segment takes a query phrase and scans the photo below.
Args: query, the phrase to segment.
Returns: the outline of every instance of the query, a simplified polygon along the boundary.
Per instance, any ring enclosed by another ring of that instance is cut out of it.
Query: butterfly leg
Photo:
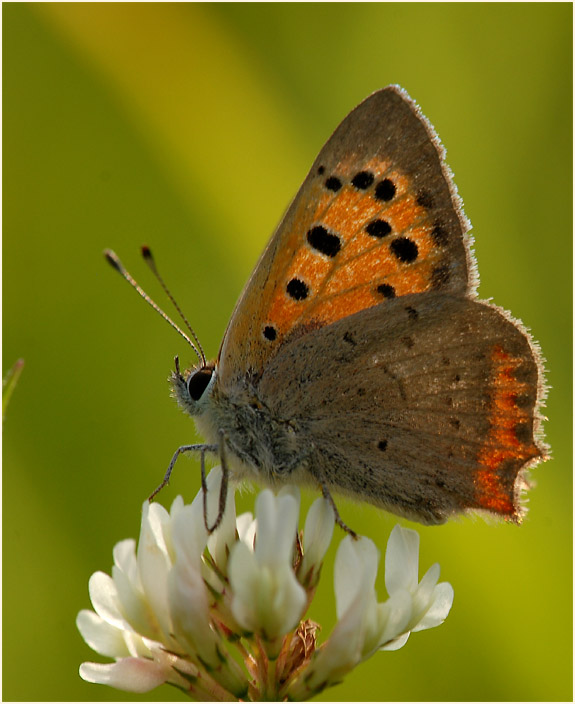
[[[229,472],[225,456],[224,441],[224,435],[223,430],[220,430],[220,443],[219,448],[221,464],[222,474],[219,497],[218,514],[214,523],[211,527],[208,524],[207,501],[207,487],[205,471],[205,453],[201,451],[201,457],[200,461],[201,467],[201,478],[203,497],[203,502],[204,524],[209,535],[217,529],[221,522],[225,511],[228,488]]]
[[[326,485],[320,479],[320,484],[323,496],[330,504],[334,512],[335,518],[336,523],[355,540],[357,540],[358,536],[342,519],[339,513],[333,498]]]
[[[201,452],[202,463],[205,452],[217,452],[218,447],[214,445],[197,444],[195,445],[187,445],[179,447],[174,454],[162,482],[151,494],[147,500],[151,502],[154,498],[169,482],[172,471],[177,459],[181,453],[196,451]]]

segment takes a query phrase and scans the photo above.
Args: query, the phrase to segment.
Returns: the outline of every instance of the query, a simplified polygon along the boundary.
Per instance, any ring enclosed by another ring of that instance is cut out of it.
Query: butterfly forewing
[[[462,295],[472,293],[473,265],[466,237],[467,225],[443,160],[443,150],[431,126],[400,88],[390,87],[373,94],[348,115],[325,145],[258,264],[239,301],[223,341],[220,357],[220,378],[223,388],[247,373],[260,375],[266,362],[287,341],[355,313],[408,294],[436,291]]]

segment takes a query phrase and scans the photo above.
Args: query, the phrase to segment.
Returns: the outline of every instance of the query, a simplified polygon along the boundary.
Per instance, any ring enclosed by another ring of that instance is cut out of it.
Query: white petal
[[[170,516],[173,520],[179,512],[184,506],[184,501],[181,495],[177,495],[174,499],[170,508]]]
[[[270,540],[269,542],[270,552],[270,560],[268,564],[274,564],[281,565],[287,563],[291,566],[293,562],[293,552],[297,533],[299,512],[299,500],[289,493],[277,497],[277,513],[275,527],[276,536],[274,549]]]
[[[412,628],[413,632],[435,627],[441,624],[448,615],[452,605],[454,597],[454,591],[452,585],[446,582],[437,585],[433,593],[433,599],[432,604],[425,615],[417,625]]]
[[[307,603],[306,591],[299,583],[291,567],[287,567],[276,575],[276,594],[273,605],[273,614],[269,615],[264,624],[264,631],[273,639],[284,635],[296,627],[303,613]]]
[[[176,563],[168,578],[168,591],[171,616],[176,635],[181,638],[191,651],[198,651],[207,662],[217,668],[217,661],[213,634],[209,625],[209,598],[202,574],[203,567],[202,557],[208,537],[204,519],[202,502],[196,501],[180,510],[173,523],[173,538]]]
[[[298,701],[306,692],[298,692],[298,686],[303,685],[309,691],[313,692],[317,688],[337,682],[361,660],[361,653],[364,642],[364,634],[362,626],[366,603],[365,600],[359,599],[352,603],[343,617],[339,619],[330,636],[319,651],[308,667],[303,680],[297,683],[294,691],[288,692],[288,696]]]
[[[298,514],[299,514],[300,505],[301,501],[301,493],[298,487],[290,484],[286,484],[278,491],[277,496],[279,497],[286,496],[290,496],[296,501]]]
[[[160,504],[144,502],[142,522],[137,552],[137,558],[138,566],[145,597],[155,615],[161,629],[167,634],[170,629],[167,596],[167,578],[171,563],[165,541],[163,524],[170,522],[169,514]]]
[[[124,631],[124,637],[130,656],[137,657],[149,658],[153,656],[153,651],[162,646],[158,642],[144,638],[139,634],[129,631]]]
[[[412,592],[417,588],[418,580],[419,535],[416,531],[404,528],[397,524],[392,531],[388,542],[385,559],[385,582],[388,593],[390,597],[395,590],[405,589]]]
[[[418,597],[423,601],[428,602],[431,598],[438,581],[440,574],[440,567],[438,563],[434,563],[427,571],[419,583],[417,591],[418,593]]]
[[[236,516],[234,490],[228,488],[224,512],[221,523],[217,530],[208,537],[208,548],[210,553],[221,571],[225,574],[230,549],[236,538]],[[221,467],[214,467],[207,478],[208,496],[208,514],[210,527],[216,521],[219,510],[219,500],[222,475]]]
[[[126,539],[116,544],[113,550],[114,564],[125,573],[130,581],[139,586],[140,582],[136,558],[136,542],[132,539]]]
[[[256,522],[250,512],[246,512],[237,517],[236,522],[236,527],[240,541],[244,542],[253,552],[254,546],[254,540],[256,532]]]
[[[287,563],[282,566],[274,567],[260,564],[255,554],[241,541],[233,546],[228,565],[228,571],[232,592],[232,613],[240,625],[246,630],[258,632],[268,640],[273,640],[283,635],[296,626],[306,605],[306,592],[297,580],[291,566]]]
[[[80,675],[85,681],[108,685],[120,690],[138,693],[145,693],[166,682],[168,673],[154,661],[137,658],[125,658],[111,664],[89,663],[83,663],[80,667]]]
[[[356,540],[347,535],[338,547],[334,570],[334,584],[336,595],[336,606],[339,619],[332,633],[312,665],[313,676],[310,680],[312,687],[317,687],[325,681],[335,681],[340,678],[360,661],[366,652],[375,649],[380,641],[377,626],[377,605],[374,586],[379,556],[377,549],[371,540],[364,538]]]
[[[219,502],[221,485],[223,474],[220,466],[215,466],[208,474],[206,478],[207,498],[206,496],[207,514],[207,521],[211,527],[218,517],[219,511]],[[203,514],[203,492],[201,489],[196,498],[201,500]]]
[[[427,571],[413,594],[413,611],[409,629],[412,630],[418,624],[429,609],[432,603],[434,591],[438,581],[440,573],[440,569],[439,564],[435,563]]]
[[[334,584],[336,600],[336,608],[338,619],[344,615],[351,603],[374,588],[379,558],[379,553],[373,542],[364,536],[356,540],[347,535],[340,544],[337,551],[334,568]]]
[[[232,612],[241,627],[249,631],[253,630],[257,627],[255,615],[255,606],[258,571],[258,566],[255,555],[244,542],[238,541],[233,547],[228,563],[228,574],[233,593],[232,602]]]
[[[387,643],[381,647],[381,650],[388,651],[394,651],[399,649],[405,645],[410,635],[410,632],[408,632],[403,635]]]
[[[169,590],[170,610],[173,626],[177,640],[188,646],[190,654],[199,654],[203,661],[216,669],[219,664],[216,644],[217,640],[214,633],[210,627],[210,617],[207,591],[200,571],[195,569],[189,561],[176,564],[169,577]]]
[[[341,618],[354,600],[359,589],[360,585],[357,575],[360,569],[360,562],[352,546],[352,540],[350,536],[346,536],[341,542],[337,551],[334,566],[334,582],[337,617]]]
[[[396,639],[407,631],[407,627],[412,615],[412,598],[410,593],[405,590],[394,592],[392,596],[385,602],[378,605],[378,620],[380,624],[381,631],[379,637],[378,648],[383,645]]]
[[[319,575],[319,569],[332,538],[335,522],[334,512],[330,502],[323,498],[318,498],[312,505],[306,517],[303,540],[303,558],[298,573],[304,582],[310,577],[315,581],[312,577]]]
[[[136,585],[128,579],[127,575],[117,567],[114,566],[112,571],[115,585],[117,589],[118,598],[121,612],[125,619],[135,631],[146,637],[157,640],[161,635],[156,619],[148,604],[142,591],[136,587]]]
[[[170,522],[170,515],[162,505],[156,502],[151,503],[144,501],[142,509],[141,534],[140,535],[139,547],[142,541],[142,532],[145,531],[147,544],[154,545],[161,551],[166,552],[164,532],[164,525]]]
[[[202,554],[205,548],[208,536],[203,517],[203,509],[199,511],[199,504],[193,503],[184,507],[173,521],[172,534],[176,563],[184,561],[193,565],[196,569],[200,569]]]
[[[127,657],[130,653],[123,636],[123,631],[111,625],[95,613],[88,610],[83,610],[79,612],[76,621],[77,627],[87,644],[94,650],[101,655],[114,658]]]
[[[96,572],[90,577],[89,584],[89,590],[90,598],[96,612],[107,622],[121,628],[125,627],[125,621],[121,612],[116,586],[111,577],[103,572]]]
[[[362,632],[362,641],[360,651],[360,656],[362,660],[368,657],[377,650],[381,639],[382,624],[380,619],[378,618],[379,612],[375,589],[372,589],[363,597],[364,605],[361,628]]]
[[[290,494],[275,497],[270,490],[266,489],[259,494],[256,500],[257,534],[255,552],[260,565],[266,565],[272,568],[279,568],[287,562],[291,562],[297,527],[298,511],[298,502]]]
[[[274,558],[277,517],[278,508],[276,504],[276,498],[270,489],[265,489],[257,495],[255,510],[258,522],[255,554],[257,555],[259,564],[269,564],[273,562]]]

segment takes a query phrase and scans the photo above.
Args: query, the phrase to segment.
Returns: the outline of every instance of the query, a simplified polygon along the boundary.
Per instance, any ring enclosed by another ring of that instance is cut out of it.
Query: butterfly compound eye
[[[214,370],[208,367],[205,367],[194,372],[189,378],[187,384],[189,395],[194,401],[198,401],[202,396],[210,381]]]

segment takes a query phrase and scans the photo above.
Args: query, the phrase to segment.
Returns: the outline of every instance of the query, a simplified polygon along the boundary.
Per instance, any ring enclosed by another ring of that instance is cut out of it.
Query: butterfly
[[[519,321],[495,305],[476,299],[477,273],[465,216],[436,132],[402,88],[389,86],[370,95],[344,119],[321,151],[256,266],[234,310],[216,360],[208,362],[192,330],[199,364],[182,373],[177,359],[171,382],[179,406],[194,418],[207,443],[177,449],[161,487],[165,484],[180,453],[200,451],[204,489],[204,453],[219,452],[225,469],[217,525],[223,512],[228,472],[236,479],[250,478],[270,486],[293,483],[318,487],[333,505],[338,523],[353,534],[340,517],[331,494],[339,492],[424,524],[438,524],[459,513],[480,509],[518,523],[522,517],[521,492],[528,487],[525,471],[548,455],[542,436],[540,409],[545,388],[539,348]],[[125,277],[129,277],[114,253],[107,251],[108,259]],[[143,253],[154,268],[149,249]]]

